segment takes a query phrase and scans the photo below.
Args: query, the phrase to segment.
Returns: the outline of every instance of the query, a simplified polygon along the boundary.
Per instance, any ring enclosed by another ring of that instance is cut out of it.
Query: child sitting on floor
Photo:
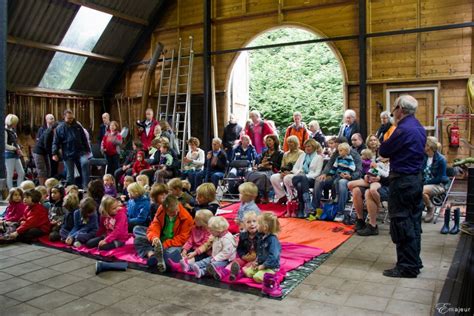
[[[91,248],[98,247],[99,250],[111,250],[123,246],[129,237],[128,232],[127,212],[126,207],[113,197],[105,195],[101,201],[100,210],[100,222],[97,237],[91,239],[86,243],[86,247]]]
[[[120,196],[120,200],[123,202],[128,202],[129,198],[128,190],[127,189],[128,185],[129,185],[134,182],[134,180],[132,176],[125,176],[124,178],[123,185],[124,189],[123,187],[122,195]]]
[[[216,199],[216,189],[213,183],[203,183],[197,188],[196,193],[196,204],[192,211],[190,212],[193,217],[196,212],[201,209],[207,209],[211,211],[215,215],[219,207],[219,203]]]
[[[85,244],[91,239],[95,237],[98,229],[98,218],[96,210],[97,206],[96,202],[91,197],[87,197],[80,201],[79,209],[75,210],[73,215],[73,219],[74,225],[72,230],[68,231],[64,228],[61,229],[61,236],[65,243],[69,245],[74,245],[74,247],[79,247],[83,244]]]
[[[244,267],[243,270],[244,274],[258,283],[262,283],[263,279],[265,273],[275,274],[280,268],[280,260],[281,246],[277,236],[276,235],[280,229],[278,218],[274,214],[268,213],[263,213],[257,217],[258,232],[263,235],[257,239],[257,260],[250,266]]]
[[[104,193],[105,195],[109,195],[113,197],[115,197],[117,196],[117,192],[116,188],[115,181],[114,177],[110,174],[105,174],[103,177]]]
[[[148,195],[149,191],[150,192],[149,179],[147,175],[141,174],[136,177],[136,182],[142,186],[145,190],[145,194]]]
[[[208,223],[208,228],[213,237],[212,248],[212,254],[208,257],[189,265],[184,264],[182,267],[184,271],[189,271],[190,268],[195,274],[195,278],[200,278],[206,274],[206,272],[213,276],[215,279],[220,280],[222,276],[221,269],[226,266],[236,258],[236,249],[237,243],[233,235],[228,230],[229,224],[225,218],[220,216],[213,216]]]
[[[258,238],[257,221],[257,214],[253,211],[248,211],[243,217],[243,225],[245,230],[239,234],[239,240],[237,248],[237,253],[238,257],[231,263],[230,268],[230,275],[229,279],[234,282],[238,277],[242,268],[251,266],[256,259],[257,243]]]
[[[50,207],[51,209],[51,204],[49,200],[49,192],[46,186],[39,186],[34,189],[38,191],[41,193],[42,197],[41,204],[49,211]]]
[[[65,193],[63,185],[57,185],[51,189],[50,194],[49,200],[51,204],[48,215],[51,225],[51,231],[49,237],[49,241],[60,241],[60,236],[59,232],[65,215],[67,210],[63,206],[63,202]]]
[[[79,205],[79,197],[75,194],[69,194],[64,197],[63,207],[66,211],[62,224],[59,231],[59,236],[62,241],[66,239],[68,232],[72,230],[74,226],[74,212],[78,209]],[[57,241],[56,236],[54,236],[54,240],[51,240],[51,232],[50,237],[50,241]]]
[[[20,187],[24,192],[26,191],[35,189],[35,185],[33,181],[29,180],[24,180],[26,181],[21,182]]]
[[[48,216],[48,212],[44,206],[40,204],[41,198],[41,193],[35,190],[31,190],[24,192],[24,202],[27,206],[24,216],[20,220],[20,224],[17,229],[9,234],[4,236],[3,243],[10,243],[16,241],[20,241],[30,243],[35,239],[49,233],[50,225]]]
[[[0,219],[0,234],[8,234],[14,231],[18,226],[21,218],[23,217],[27,207],[25,203],[23,203],[23,191],[19,188],[12,188],[9,192],[7,199],[9,203],[3,215]]]
[[[51,189],[56,186],[60,184],[59,180],[55,178],[48,178],[45,182],[44,186],[45,185],[48,191],[48,196],[49,196]]]
[[[145,189],[141,185],[136,182],[134,182],[127,187],[130,198],[127,205],[127,212],[128,218],[129,232],[132,232],[134,227],[138,225],[145,226],[149,223],[150,219],[150,200],[145,194]]]
[[[150,221],[153,221],[154,218],[158,209],[163,203],[167,195],[169,190],[167,185],[165,184],[155,184],[151,187],[150,196],[151,201],[150,210]]]
[[[182,248],[181,255],[183,259],[179,262],[181,266],[184,271],[188,265],[193,263],[197,260],[201,260],[209,256],[207,252],[209,245],[208,243],[210,239],[211,235],[208,229],[208,222],[213,216],[212,212],[206,209],[202,209],[197,212],[194,221],[194,225],[191,231],[191,234],[189,238]]]
[[[189,211],[192,210],[192,205],[194,204],[194,200],[192,196],[190,194],[183,191],[183,184],[181,179],[179,178],[172,178],[168,183],[169,190],[171,194],[177,197],[179,202]]]
[[[243,219],[245,214],[250,211],[254,212],[258,215],[260,214],[260,210],[254,200],[258,197],[258,187],[252,182],[243,182],[239,187],[240,206],[239,207],[236,219],[235,220],[241,229],[243,229]]]

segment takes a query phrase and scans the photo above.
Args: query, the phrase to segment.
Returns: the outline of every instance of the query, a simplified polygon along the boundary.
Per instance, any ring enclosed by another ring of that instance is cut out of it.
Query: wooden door
[[[408,94],[412,96],[417,99],[418,103],[418,108],[416,113],[416,117],[425,128],[429,131],[434,131],[435,103],[434,105],[435,95],[434,90],[422,90],[418,91],[390,91],[390,107],[392,110],[395,99],[401,95]]]

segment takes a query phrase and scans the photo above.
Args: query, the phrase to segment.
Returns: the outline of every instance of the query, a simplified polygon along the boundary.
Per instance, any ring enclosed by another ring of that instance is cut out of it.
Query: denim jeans
[[[203,275],[207,273],[206,270],[208,265],[212,263],[215,267],[224,267],[228,265],[229,263],[229,261],[228,260],[222,261],[212,261],[212,257],[208,257],[206,258],[205,258],[196,262],[195,263],[196,267],[197,265],[201,271]]]
[[[312,205],[314,209],[322,207],[320,201],[324,190],[329,189],[333,186],[335,190],[338,197],[338,212],[344,212],[346,202],[347,202],[349,192],[348,189],[347,184],[350,180],[343,179],[336,177],[337,178],[332,177],[323,181],[315,180],[314,186],[313,195]]]
[[[17,173],[17,177],[16,186],[20,187],[20,183],[24,181],[25,173],[20,159],[18,158],[9,158],[5,159],[6,172],[7,176],[7,183],[8,189],[14,188],[13,183],[13,179],[14,171],[18,172]]]
[[[217,188],[219,180],[223,178],[224,177],[224,173],[223,172],[202,170],[195,175],[195,184],[196,188],[201,184],[204,182],[212,182],[216,188]]]
[[[67,185],[75,184],[74,166],[76,166],[80,174],[82,181],[82,189],[86,190],[89,182],[90,174],[90,168],[89,161],[90,157],[88,155],[84,155],[78,158],[70,159],[64,161],[67,172]]]
[[[143,258],[147,258],[149,252],[155,252],[154,248],[151,243],[148,239],[146,235],[147,227],[143,226],[135,226],[133,230],[134,237],[134,245],[137,252],[139,256]],[[163,255],[166,266],[168,263],[168,259],[178,263],[181,259],[181,247],[170,247],[163,249]]]

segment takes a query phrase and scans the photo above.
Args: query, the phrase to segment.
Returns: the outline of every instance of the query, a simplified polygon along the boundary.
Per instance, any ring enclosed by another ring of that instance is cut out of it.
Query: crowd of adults
[[[98,139],[102,151],[107,161],[107,172],[114,175],[116,182],[120,185],[126,175],[146,174],[151,182],[163,182],[177,175],[190,181],[192,192],[203,182],[211,182],[217,187],[224,176],[237,179],[226,187],[232,193],[237,193],[238,178],[255,183],[259,190],[259,202],[267,203],[271,196],[278,204],[285,204],[290,201],[298,201],[298,217],[314,217],[317,211],[329,197],[327,192],[332,192],[332,200],[341,214],[345,210],[347,201],[351,195],[357,216],[356,229],[359,235],[377,235],[376,218],[382,202],[388,200],[389,189],[388,171],[372,177],[368,176],[369,169],[379,169],[383,158],[379,151],[381,143],[389,140],[396,126],[389,112],[380,113],[381,125],[375,133],[368,136],[364,143],[354,110],[346,110],[337,136],[325,136],[316,120],[306,125],[300,112],[293,113],[293,123],[286,130],[281,147],[278,134],[271,122],[264,120],[258,111],[251,111],[245,127],[240,126],[232,113],[224,130],[223,139],[216,138],[212,140],[211,150],[206,153],[200,146],[200,140],[192,136],[188,141],[189,150],[181,163],[174,133],[166,121],[159,122],[155,120],[153,110],[147,108],[144,121],[137,121],[138,139],[133,142],[133,149],[122,160],[123,140],[119,124],[111,119],[108,113],[103,114]],[[72,110],[65,110],[62,122],[56,122],[52,114],[46,114],[44,126],[38,131],[36,144],[32,151],[39,183],[43,184],[46,179],[57,174],[57,163],[62,160],[67,184],[76,183],[79,177],[81,187],[86,188],[90,177],[91,140],[87,131],[75,118]],[[447,180],[446,173],[446,160],[438,150],[437,140],[430,136],[424,150],[423,166],[424,184],[423,197],[427,210],[425,221],[432,221],[434,208],[429,197],[441,193]],[[18,184],[24,179],[24,168],[20,160],[21,150],[18,144],[15,129],[19,122],[15,115],[9,114],[5,121],[5,131],[7,182],[9,188],[13,187],[13,175],[16,171]],[[349,159],[354,168],[341,169],[345,158]],[[365,225],[364,204],[369,214],[369,223]],[[349,150],[345,155],[343,148],[346,143]],[[350,217],[343,220],[350,223]]]

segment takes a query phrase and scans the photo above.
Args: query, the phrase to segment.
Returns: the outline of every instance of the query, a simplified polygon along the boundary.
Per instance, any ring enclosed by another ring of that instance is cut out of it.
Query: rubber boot
[[[300,202],[298,202],[298,207],[296,217],[299,218],[305,218],[304,209],[304,204]]]
[[[311,201],[311,195],[307,192],[305,192],[304,194],[303,192],[304,210],[304,217],[310,216],[308,215],[313,211]]]
[[[282,291],[278,280],[278,276],[275,274],[269,273],[265,273],[263,278],[262,287],[262,293],[273,297],[281,297],[282,295]]]
[[[458,234],[460,230],[459,228],[460,220],[460,208],[456,208],[455,210],[454,208],[454,225],[449,232],[451,234]]]
[[[451,214],[451,212],[450,208],[446,208],[444,214],[444,224],[440,232],[442,234],[448,234],[449,232],[449,226]]]

